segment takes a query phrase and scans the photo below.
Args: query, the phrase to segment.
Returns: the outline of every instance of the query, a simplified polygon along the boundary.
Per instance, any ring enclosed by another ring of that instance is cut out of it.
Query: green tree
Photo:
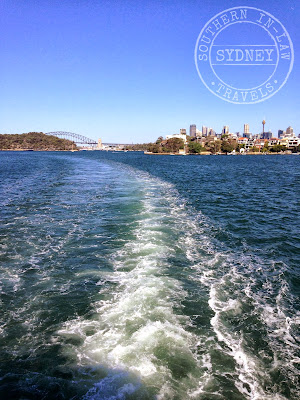
[[[182,139],[178,138],[170,138],[172,139],[168,139],[164,145],[163,148],[164,151],[169,152],[175,153],[179,152],[179,149],[184,149],[184,143]]]
[[[214,154],[219,153],[221,150],[221,144],[222,144],[221,140],[214,140],[206,142],[206,146],[207,150]]]
[[[161,152],[161,147],[160,145],[156,143],[154,144],[155,143],[150,143],[148,146],[147,151],[154,153],[158,153]]]
[[[286,150],[286,147],[282,145],[276,144],[278,145],[275,145],[271,147],[270,146],[270,150],[269,148],[270,152],[274,152],[278,153],[282,151]]]
[[[222,152],[227,153],[225,154],[232,152],[234,149],[233,145],[228,142],[229,141],[223,140],[221,146],[221,148]]]
[[[189,153],[194,154],[198,154],[205,150],[203,146],[199,143],[193,141],[188,144]]]

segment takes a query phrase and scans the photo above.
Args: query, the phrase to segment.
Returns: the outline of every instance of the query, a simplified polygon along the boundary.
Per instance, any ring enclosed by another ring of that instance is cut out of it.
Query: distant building
[[[189,133],[191,137],[196,137],[196,129],[197,131],[196,126],[197,125],[193,124],[191,125],[190,126],[190,133]]]
[[[224,126],[222,130],[222,134],[225,135],[227,135],[229,132],[229,126]]]
[[[176,138],[182,139],[186,145],[187,141],[187,138],[186,133],[184,134],[181,133],[182,130],[181,129],[179,134],[166,135],[166,140]]]
[[[250,139],[251,138],[251,134],[249,133],[243,133],[243,137]]]
[[[296,136],[295,135],[292,127],[290,125],[286,130],[285,138],[286,137],[292,138]]]
[[[182,135],[186,135],[186,129],[182,129],[184,128],[180,129],[180,134]]]
[[[200,130],[196,129],[196,137],[201,137],[202,136],[202,132]]]
[[[286,132],[287,131],[279,130],[278,131],[278,138],[281,138],[285,136]]]
[[[270,140],[273,136],[272,132],[270,131],[266,132],[263,132],[261,135],[261,139],[265,139]]]
[[[206,126],[202,126],[202,136],[206,137],[207,135],[208,137],[208,128]]]
[[[211,136],[216,136],[216,132],[212,129],[214,128],[208,128],[208,135]]]
[[[244,124],[244,134],[249,134],[250,133],[249,130],[249,124]]]
[[[100,137],[98,140],[98,142],[97,149],[100,150],[104,149],[103,148],[102,141]]]

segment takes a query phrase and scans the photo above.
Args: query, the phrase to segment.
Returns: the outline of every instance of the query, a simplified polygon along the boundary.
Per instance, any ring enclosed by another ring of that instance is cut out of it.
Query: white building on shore
[[[183,140],[185,145],[186,143],[187,145],[187,137],[186,133],[180,133],[178,134],[166,135],[166,140],[174,138],[178,138]]]

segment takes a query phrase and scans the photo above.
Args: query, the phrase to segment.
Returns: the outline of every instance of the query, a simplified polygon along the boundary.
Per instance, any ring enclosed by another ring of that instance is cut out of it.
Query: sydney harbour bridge
[[[82,135],[70,132],[58,131],[56,132],[49,132],[45,134],[50,135],[58,137],[62,139],[66,139],[72,141],[76,144],[85,146],[89,146],[93,147],[99,144],[98,143],[98,142],[93,139],[91,139]]]
[[[78,145],[84,149],[90,149],[107,150],[122,149],[128,144],[106,143],[102,143],[101,139],[95,140],[96,139],[91,139],[87,137],[76,133],[61,131],[57,131],[55,132],[47,132],[46,135],[50,135],[55,136],[62,139],[66,139],[71,141]]]

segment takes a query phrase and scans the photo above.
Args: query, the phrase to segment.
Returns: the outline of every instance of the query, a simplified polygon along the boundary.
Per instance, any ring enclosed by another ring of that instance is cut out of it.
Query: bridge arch
[[[98,144],[98,142],[93,139],[91,139],[82,135],[70,132],[60,131],[56,131],[58,132],[50,132],[46,133],[46,135],[50,135],[58,137],[64,139],[70,140],[74,142],[76,144],[86,145],[90,145],[94,146]]]

